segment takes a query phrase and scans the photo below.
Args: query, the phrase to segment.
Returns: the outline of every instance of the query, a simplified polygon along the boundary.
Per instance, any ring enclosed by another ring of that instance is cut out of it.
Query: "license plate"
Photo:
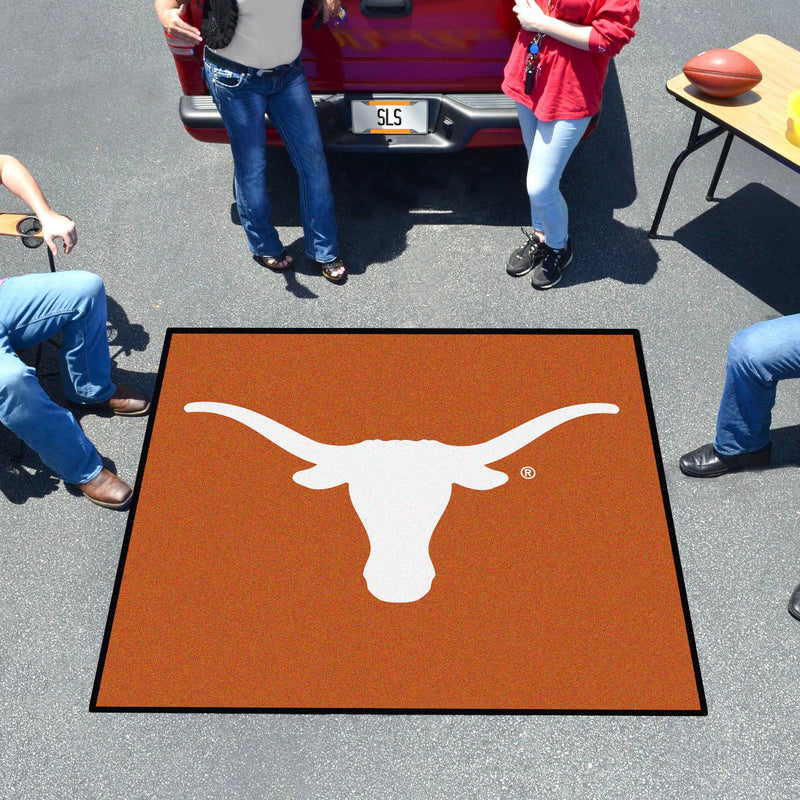
[[[371,133],[390,134],[404,134],[427,133],[428,127],[428,113],[427,100],[352,100],[351,104],[353,132],[357,134]]]

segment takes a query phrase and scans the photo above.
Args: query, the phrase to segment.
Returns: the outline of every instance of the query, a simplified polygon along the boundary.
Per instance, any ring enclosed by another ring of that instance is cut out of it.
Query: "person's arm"
[[[201,31],[188,23],[180,16],[181,8],[189,0],[155,0],[154,6],[157,15],[166,33],[180,43],[190,45],[195,45],[200,43],[202,39]]]
[[[28,205],[41,222],[43,237],[53,255],[57,254],[56,238],[62,238],[65,253],[69,253],[77,242],[76,224],[69,218],[54,211],[45,198],[38,184],[29,171],[15,157],[8,155],[0,155],[0,185],[4,186]]]
[[[612,57],[619,53],[623,46],[629,42],[634,35],[634,26],[639,17],[639,0],[608,0],[590,26],[568,22],[546,14],[533,0],[518,0],[513,10],[517,16],[523,29],[534,32],[540,32],[581,50],[604,53]]]
[[[589,25],[580,25],[562,20],[549,16],[536,4],[535,0],[518,0],[518,3],[514,6],[513,11],[517,16],[521,27],[525,30],[544,34],[582,50],[589,50],[589,39],[593,27]]]

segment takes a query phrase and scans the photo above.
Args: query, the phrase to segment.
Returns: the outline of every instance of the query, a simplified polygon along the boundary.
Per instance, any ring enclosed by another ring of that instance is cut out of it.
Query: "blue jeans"
[[[328,264],[339,255],[335,214],[329,176],[315,108],[308,88],[302,63],[298,57],[289,67],[268,71],[245,67],[240,70],[220,67],[205,60],[204,76],[229,136],[234,163],[234,177],[239,216],[247,236],[250,250],[257,256],[275,257],[282,253],[283,248],[277,231],[270,221],[270,205],[265,178],[266,160],[266,113],[283,140],[299,178],[300,209],[307,257]]]
[[[531,109],[517,102],[517,107],[521,130],[529,160],[526,183],[530,201],[532,226],[534,230],[545,233],[545,242],[554,249],[561,249],[566,246],[568,235],[568,208],[559,187],[562,174],[571,155],[587,129],[591,116],[575,120],[559,120],[547,122],[538,120]]]
[[[784,379],[800,377],[800,313],[755,324],[737,333],[730,342],[726,371],[726,380],[718,415],[714,447],[721,454],[730,455],[757,451],[768,444],[772,410],[775,400],[777,382]]]
[[[33,274],[8,279],[0,285],[0,421],[39,454],[42,461],[67,483],[84,483],[95,477],[103,467],[100,456],[69,411],[54,403],[43,390],[33,370],[19,358],[16,351],[36,345],[63,331],[63,345],[60,351],[60,362],[65,392],[76,403],[97,403],[109,399],[117,389],[110,379],[110,360],[106,327],[107,316],[105,291],[102,280],[94,274],[79,270],[54,273]]]

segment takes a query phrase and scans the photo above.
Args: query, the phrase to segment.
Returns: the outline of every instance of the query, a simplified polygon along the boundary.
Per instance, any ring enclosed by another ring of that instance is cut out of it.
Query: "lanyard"
[[[535,82],[537,71],[537,63],[539,55],[541,42],[545,35],[538,31],[534,36],[529,46],[525,61],[524,72],[525,70],[525,94],[530,94],[533,88]],[[554,0],[548,0],[547,8],[545,12],[548,17],[551,13]]]

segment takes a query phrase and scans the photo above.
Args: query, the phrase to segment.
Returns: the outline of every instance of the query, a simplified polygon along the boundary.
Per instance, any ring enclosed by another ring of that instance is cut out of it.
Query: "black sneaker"
[[[527,238],[527,242],[512,252],[508,259],[506,267],[507,273],[513,276],[518,277],[526,274],[541,262],[545,255],[544,243],[540,241],[535,234],[529,234],[523,229],[521,229]]]
[[[544,244],[545,253],[541,263],[535,267],[531,282],[533,287],[541,290],[548,289],[556,285],[561,279],[565,270],[572,260],[573,256],[573,248],[570,240],[568,239],[566,246],[558,251]]]

